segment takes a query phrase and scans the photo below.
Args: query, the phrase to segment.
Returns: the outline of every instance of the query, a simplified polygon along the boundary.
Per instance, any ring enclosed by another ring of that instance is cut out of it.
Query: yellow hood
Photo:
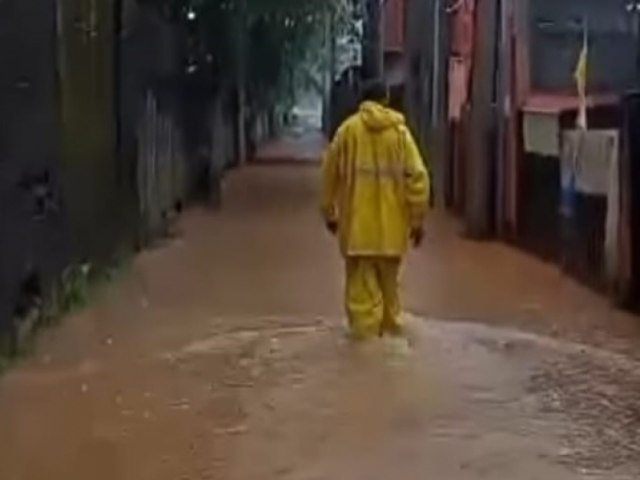
[[[365,101],[360,106],[359,115],[367,129],[375,132],[382,131],[405,124],[404,116],[393,110],[371,101]]]

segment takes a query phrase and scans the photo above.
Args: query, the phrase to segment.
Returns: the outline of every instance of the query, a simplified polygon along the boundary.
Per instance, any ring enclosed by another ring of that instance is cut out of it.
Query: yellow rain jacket
[[[349,256],[401,257],[408,249],[410,229],[422,225],[427,208],[430,191],[429,175],[422,158],[402,115],[375,102],[363,102],[358,112],[343,123],[325,154],[323,162],[323,180],[322,211],[326,222],[337,222],[340,245],[343,255]]]

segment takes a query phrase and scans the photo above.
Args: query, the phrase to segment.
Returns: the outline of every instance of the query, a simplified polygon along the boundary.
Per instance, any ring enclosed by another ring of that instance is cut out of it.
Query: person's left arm
[[[341,128],[336,134],[324,153],[322,165],[322,183],[321,206],[321,212],[326,225],[331,232],[336,233],[339,215],[337,205],[337,195],[340,181],[339,168],[340,157],[343,140],[343,132]]]

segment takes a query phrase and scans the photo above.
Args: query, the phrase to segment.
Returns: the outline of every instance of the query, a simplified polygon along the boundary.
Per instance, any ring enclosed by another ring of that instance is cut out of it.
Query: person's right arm
[[[428,208],[431,191],[430,177],[425,163],[413,137],[409,130],[405,128],[406,177],[405,175],[406,187],[406,201],[409,208],[411,234],[414,243],[418,244],[422,242],[423,225]]]

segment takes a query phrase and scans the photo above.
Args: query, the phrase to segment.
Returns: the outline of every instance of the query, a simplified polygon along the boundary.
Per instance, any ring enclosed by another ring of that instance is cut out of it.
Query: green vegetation
[[[328,71],[330,51],[328,47],[327,25],[330,21],[335,32],[341,30],[350,21],[350,0],[144,0],[150,4],[154,4],[170,18],[189,26],[201,43],[200,47],[206,52],[218,82],[236,84],[244,78],[248,95],[259,105],[276,101],[286,101],[300,84],[317,88],[321,82],[318,73]]]
[[[22,357],[30,351],[36,334],[40,329],[55,326],[64,316],[85,308],[100,290],[105,285],[112,282],[127,269],[128,260],[123,258],[115,261],[113,267],[107,268],[97,268],[88,263],[71,266],[64,271],[60,278],[52,287],[46,295],[41,298],[34,298],[26,313],[20,318],[15,318],[12,329],[4,335],[0,336],[0,374],[14,361]]]

